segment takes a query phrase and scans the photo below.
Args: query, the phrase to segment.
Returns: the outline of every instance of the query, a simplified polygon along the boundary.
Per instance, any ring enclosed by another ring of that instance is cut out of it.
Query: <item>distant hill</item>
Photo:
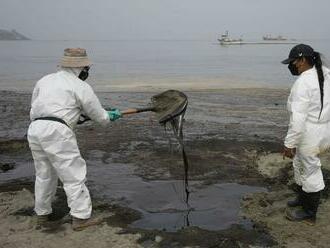
[[[30,39],[25,36],[19,33],[14,30],[9,31],[7,30],[0,29],[0,40],[28,40]]]

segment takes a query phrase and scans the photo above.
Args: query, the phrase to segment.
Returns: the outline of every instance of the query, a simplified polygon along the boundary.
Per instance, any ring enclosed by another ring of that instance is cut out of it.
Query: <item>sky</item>
[[[66,0],[1,0],[0,7],[0,29],[14,29],[33,39],[44,40],[144,40],[148,39],[193,40],[213,40],[228,29],[233,38],[241,37],[247,39],[260,39],[262,35],[271,34],[275,36],[280,34],[289,38],[306,39],[330,39],[329,17],[330,7],[330,0],[210,0]]]

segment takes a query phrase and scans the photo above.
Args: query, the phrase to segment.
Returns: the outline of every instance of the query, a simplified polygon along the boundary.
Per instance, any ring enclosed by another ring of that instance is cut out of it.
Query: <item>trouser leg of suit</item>
[[[320,147],[324,140],[330,135],[328,127],[329,128],[327,124],[322,124],[316,123],[306,122],[305,130],[302,135],[299,146],[298,145],[296,152],[302,167],[301,176],[301,183],[303,191],[307,193],[319,192],[325,188],[320,160],[318,156],[320,149]]]
[[[47,215],[52,213],[52,208],[51,204],[54,199],[56,192],[57,187],[58,179],[56,172],[49,161],[46,153],[42,149],[37,139],[33,139],[33,137],[29,137],[29,143],[34,161],[36,175],[35,182],[35,207],[34,209],[37,215]]]
[[[44,149],[48,154],[48,156],[58,175],[63,184],[67,197],[68,205],[70,208],[70,214],[74,217],[82,219],[87,219],[91,217],[92,206],[89,192],[85,184],[86,178],[86,165],[85,161],[81,156],[80,152],[77,145],[76,138],[72,131],[67,127],[67,132],[63,134],[65,138],[60,137],[52,142],[43,142],[42,145]]]
[[[321,163],[319,158],[318,155],[311,153],[307,152],[303,152],[304,150],[297,149],[297,155],[300,160],[302,168],[301,175],[300,173],[301,178],[301,182],[302,188],[304,192],[309,193],[318,192],[324,189],[325,185],[324,184],[323,176],[321,168]]]
[[[296,183],[298,186],[302,186],[301,178],[302,170],[302,164],[301,162],[298,154],[296,154],[293,160],[293,165],[294,179]]]
[[[43,150],[46,154],[51,164],[56,171],[59,178],[62,182],[67,196],[68,205],[70,208],[70,214],[76,218],[87,219],[91,217],[92,206],[89,192],[85,184],[86,178],[86,164],[84,160],[81,156],[77,145],[76,138],[72,130],[60,123],[49,121],[36,121],[30,125],[29,132],[30,136],[36,135]]]
[[[71,143],[71,149],[67,145],[67,151],[62,151],[63,153],[70,152],[72,157],[68,160],[65,159],[65,157],[61,157],[61,153],[58,153],[56,159],[53,163],[58,172],[59,177],[63,184],[67,197],[68,204],[70,211],[71,216],[81,219],[86,219],[90,218],[92,210],[92,205],[90,196],[89,191],[85,184],[86,178],[86,164],[84,160],[81,156],[79,151],[75,140],[65,142],[67,143]]]

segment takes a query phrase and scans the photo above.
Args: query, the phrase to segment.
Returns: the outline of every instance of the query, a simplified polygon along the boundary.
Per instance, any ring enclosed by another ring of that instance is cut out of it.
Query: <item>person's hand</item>
[[[284,145],[283,152],[283,158],[284,160],[286,156],[287,157],[291,159],[295,156],[296,152],[296,148],[289,148],[285,146]]]
[[[121,112],[117,109],[110,109],[112,110],[108,111],[109,119],[112,121],[114,121],[122,117],[122,116]]]

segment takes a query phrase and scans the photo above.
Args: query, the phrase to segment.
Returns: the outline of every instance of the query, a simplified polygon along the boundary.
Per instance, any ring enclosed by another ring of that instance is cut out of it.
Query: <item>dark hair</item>
[[[321,99],[321,110],[319,115],[319,119],[320,118],[323,108],[324,89],[324,76],[322,66],[322,62],[320,53],[314,51],[314,56],[312,57],[306,57],[307,61],[311,66],[315,66],[315,67],[317,71],[318,78],[320,91]]]

